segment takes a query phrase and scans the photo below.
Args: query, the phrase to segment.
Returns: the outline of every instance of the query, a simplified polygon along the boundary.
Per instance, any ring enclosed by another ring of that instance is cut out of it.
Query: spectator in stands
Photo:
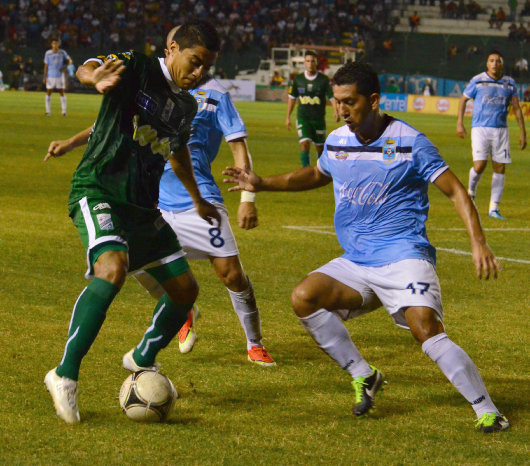
[[[470,44],[467,49],[466,52],[466,56],[469,60],[473,55],[477,55],[479,54],[479,50],[477,46],[474,44]]]
[[[514,65],[513,72],[514,77],[519,77],[523,78],[528,76],[528,72],[529,70],[528,65],[528,61],[523,57],[519,57],[516,61]]]
[[[456,44],[453,44],[449,47],[447,55],[448,60],[450,60],[456,57],[458,53],[458,48]]]
[[[492,8],[489,20],[488,19],[489,27],[491,30],[495,25],[496,27],[497,20],[497,16],[496,12],[494,8]]]
[[[400,88],[395,79],[394,78],[390,78],[386,87],[385,90],[386,93],[398,93],[400,92]]]
[[[500,5],[496,13],[496,22],[495,24],[497,29],[501,29],[503,24],[506,20],[506,15],[503,8]]]
[[[383,51],[384,55],[388,56],[389,55],[392,53],[393,49],[393,39],[391,38],[387,38],[389,39],[384,40],[382,44]]]
[[[509,21],[516,21],[517,11],[517,0],[508,0],[508,5],[510,13],[509,14]]]
[[[422,92],[421,90],[422,95],[427,96],[432,96],[436,95],[436,93],[432,84],[432,82],[430,78],[426,78],[425,83],[422,88]]]
[[[283,79],[282,77],[277,70],[275,70],[271,80],[270,82],[270,86],[272,87],[276,87],[284,85],[283,84]]]
[[[517,41],[518,37],[518,29],[517,25],[513,22],[512,22],[508,29],[508,40],[511,41]]]
[[[520,14],[522,16],[530,16],[530,0],[526,0],[525,4]]]
[[[457,17],[458,6],[455,1],[451,0],[445,7],[445,8],[443,13],[445,18],[453,19]],[[441,4],[441,9],[443,9],[442,2]]]
[[[410,33],[411,32],[417,32],[418,27],[420,24],[420,18],[418,15],[417,11],[415,11],[409,18]]]
[[[530,102],[530,86],[526,88],[523,94],[523,101],[526,102]]]
[[[517,40],[524,43],[525,42],[527,41],[528,33],[526,28],[522,22],[521,22],[517,30],[516,37]]]

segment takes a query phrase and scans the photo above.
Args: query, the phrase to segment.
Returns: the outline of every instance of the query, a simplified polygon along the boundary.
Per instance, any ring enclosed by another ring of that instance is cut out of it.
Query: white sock
[[[247,341],[247,350],[250,350],[252,346],[263,346],[259,311],[257,307],[253,288],[249,279],[248,281],[249,285],[246,291],[236,292],[232,291],[227,288],[233,305],[234,310],[238,316],[245,333]]]
[[[45,110],[47,114],[51,113],[51,95],[46,95],[45,98]]]
[[[440,368],[444,374],[455,387],[472,406],[475,411],[479,419],[484,413],[499,412],[491,399],[479,373],[475,365],[465,351],[449,339],[446,333],[441,333],[425,341],[422,346],[424,353],[432,359]]]
[[[477,186],[482,176],[482,174],[478,174],[474,169],[472,166],[469,172],[469,181],[468,192],[469,194],[474,196],[476,193]]]
[[[506,175],[494,172],[492,176],[490,204],[489,211],[497,210],[504,190],[505,176]]]
[[[299,320],[321,349],[325,352],[343,369],[349,372],[353,378],[361,376],[366,377],[371,375],[373,371],[369,364],[364,360],[357,348],[352,341],[348,331],[344,325],[336,315],[324,309],[321,309],[307,317],[299,318]]]
[[[61,107],[63,115],[64,114],[66,114],[66,108],[67,110],[66,101],[66,95],[61,95],[63,96],[60,96]]]

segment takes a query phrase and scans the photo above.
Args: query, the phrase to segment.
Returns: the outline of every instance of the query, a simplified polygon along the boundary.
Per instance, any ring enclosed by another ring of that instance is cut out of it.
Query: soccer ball
[[[166,420],[174,409],[175,403],[178,395],[170,379],[158,371],[147,370],[143,370],[130,374],[122,385],[119,396],[120,406],[123,412],[131,419],[138,422],[158,422]]]

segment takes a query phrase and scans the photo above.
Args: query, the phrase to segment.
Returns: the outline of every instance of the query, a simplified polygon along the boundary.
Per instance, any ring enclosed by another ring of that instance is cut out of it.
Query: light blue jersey
[[[335,130],[327,138],[324,149],[317,166],[324,174],[332,178],[336,205],[334,220],[337,237],[345,252],[343,257],[360,265],[369,266],[380,266],[408,259],[423,259],[435,264],[435,250],[428,241],[425,225],[428,216],[429,202],[427,194],[428,185],[448,168],[436,148],[425,135],[403,122],[384,115],[389,123],[379,138],[368,145],[362,144],[346,125]]]
[[[512,97],[517,95],[517,90],[515,82],[510,76],[504,76],[498,80],[493,79],[486,71],[472,78],[463,93],[467,97],[473,100],[473,106],[472,127],[507,127],[506,118],[507,120],[508,107],[511,101]]]
[[[231,99],[229,92],[216,80],[212,78],[195,89],[188,91],[196,98],[198,105],[198,111],[192,123],[192,130],[188,145],[190,151],[195,176],[202,197],[211,202],[223,202],[220,189],[215,183],[211,171],[211,164],[218,154],[221,141],[223,136],[227,142],[247,136],[246,127]],[[164,210],[173,211],[181,211],[193,208],[193,202],[186,189],[172,170],[171,165],[167,163],[162,176],[159,189],[159,207]]]
[[[45,52],[44,63],[48,64],[47,74],[46,78],[58,78],[63,75],[63,71],[60,69],[67,66],[69,61],[71,60],[69,55],[64,50],[60,49],[55,53],[51,48]]]

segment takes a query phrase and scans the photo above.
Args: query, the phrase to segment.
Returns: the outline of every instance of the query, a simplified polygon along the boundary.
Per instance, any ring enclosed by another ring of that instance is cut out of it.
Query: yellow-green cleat
[[[480,431],[484,433],[491,433],[507,429],[510,425],[508,419],[503,415],[499,413],[484,413],[480,418],[475,421],[475,428]]]
[[[379,370],[373,366],[369,366],[373,369],[372,375],[365,377],[357,377],[352,380],[352,385],[355,392],[355,404],[353,408],[353,414],[357,416],[362,416],[374,409],[374,402],[376,393],[382,388],[383,383],[386,383],[384,374]]]

